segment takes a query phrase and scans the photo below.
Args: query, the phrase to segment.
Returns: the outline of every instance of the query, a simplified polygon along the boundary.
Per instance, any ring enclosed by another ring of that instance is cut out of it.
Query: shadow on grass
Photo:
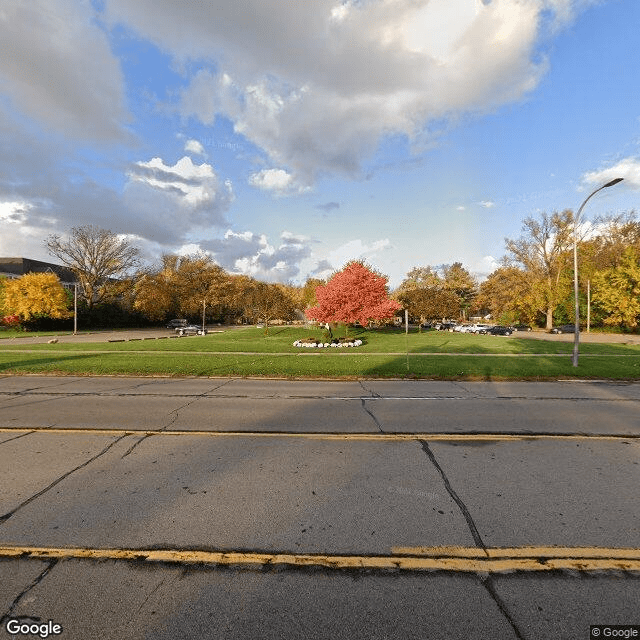
[[[390,357],[383,363],[372,366],[363,371],[363,375],[374,377],[400,377],[408,379],[475,380],[493,381],[498,380],[548,380],[574,378],[587,379],[636,380],[640,379],[640,358],[614,357],[582,357],[577,368],[573,367],[570,354],[558,356],[544,355],[524,355],[520,357],[503,356],[496,354],[478,357],[461,354],[449,354],[422,356],[409,354],[408,359],[406,356]]]
[[[52,356],[32,358],[10,361],[0,361],[0,372],[9,373],[14,371],[19,372],[28,372],[33,369],[39,372],[45,370],[56,371],[55,365],[66,363],[72,361],[77,362],[93,358],[95,358],[95,354],[81,354],[77,355],[70,355]],[[67,371],[67,367],[62,367],[58,370]],[[6,351],[4,355],[9,355]]]

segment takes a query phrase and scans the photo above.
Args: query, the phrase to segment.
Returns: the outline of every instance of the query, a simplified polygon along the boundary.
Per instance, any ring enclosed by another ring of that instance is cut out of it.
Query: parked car
[[[189,335],[206,335],[207,333],[206,329],[203,330],[202,327],[194,325],[188,325],[184,326],[180,326],[175,328],[175,332],[180,336]]]
[[[503,335],[507,336],[511,335],[513,331],[513,327],[497,325],[496,326],[490,327],[487,331],[488,334],[493,335]]]
[[[453,323],[438,323],[435,328],[439,331],[450,331],[453,329],[454,325]]]
[[[575,324],[566,324],[558,327],[553,327],[550,331],[550,333],[555,334],[571,333],[575,333]]]
[[[490,325],[477,323],[475,324],[470,326],[466,331],[472,333],[477,334],[486,334],[490,328]]]
[[[166,328],[169,329],[175,329],[179,327],[184,327],[188,325],[188,321],[185,319],[172,319],[167,323]]]
[[[512,327],[516,331],[525,331],[529,332],[532,331],[532,327],[528,325],[524,324],[517,324]]]

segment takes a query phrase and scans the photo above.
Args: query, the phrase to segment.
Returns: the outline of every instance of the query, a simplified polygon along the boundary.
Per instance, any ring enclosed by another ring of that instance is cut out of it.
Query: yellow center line
[[[539,546],[530,546],[506,548],[489,548],[448,546],[434,547],[419,547],[392,547],[392,554],[397,555],[436,557],[446,556],[470,558],[532,558],[545,559],[549,558],[558,559],[566,558],[573,559],[625,559],[640,560],[640,549],[632,548],[573,547]]]
[[[487,549],[488,557],[478,557],[479,549],[443,547],[421,548],[423,555],[345,555],[231,552],[186,550],[72,548],[24,546],[0,546],[0,557],[11,558],[109,560],[191,564],[250,566],[282,565],[294,567],[322,567],[330,569],[394,569],[412,571],[439,570],[461,572],[484,572],[543,571],[556,570],[601,571],[605,570],[640,571],[640,549],[622,549],[527,547],[511,549]]]
[[[113,435],[162,436],[175,436],[271,438],[296,438],[318,440],[391,441],[407,441],[418,440],[476,442],[547,440],[601,440],[610,441],[639,440],[639,435],[565,434],[499,434],[485,433],[479,434],[465,433],[385,433],[277,432],[243,431],[174,430],[149,430],[93,428],[0,427],[0,433],[32,433]]]

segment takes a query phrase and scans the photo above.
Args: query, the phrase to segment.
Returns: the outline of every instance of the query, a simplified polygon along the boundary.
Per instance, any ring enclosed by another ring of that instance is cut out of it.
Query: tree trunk
[[[549,331],[552,329],[553,325],[553,313],[554,309],[552,307],[548,307],[546,313],[546,330]]]

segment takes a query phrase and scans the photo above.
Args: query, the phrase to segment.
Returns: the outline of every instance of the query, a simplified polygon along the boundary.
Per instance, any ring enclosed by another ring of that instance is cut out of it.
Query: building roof
[[[20,257],[0,257],[0,275],[12,278],[19,277],[28,273],[41,273],[52,272],[56,274],[62,282],[71,283],[77,282],[77,278],[71,269],[61,265]]]

